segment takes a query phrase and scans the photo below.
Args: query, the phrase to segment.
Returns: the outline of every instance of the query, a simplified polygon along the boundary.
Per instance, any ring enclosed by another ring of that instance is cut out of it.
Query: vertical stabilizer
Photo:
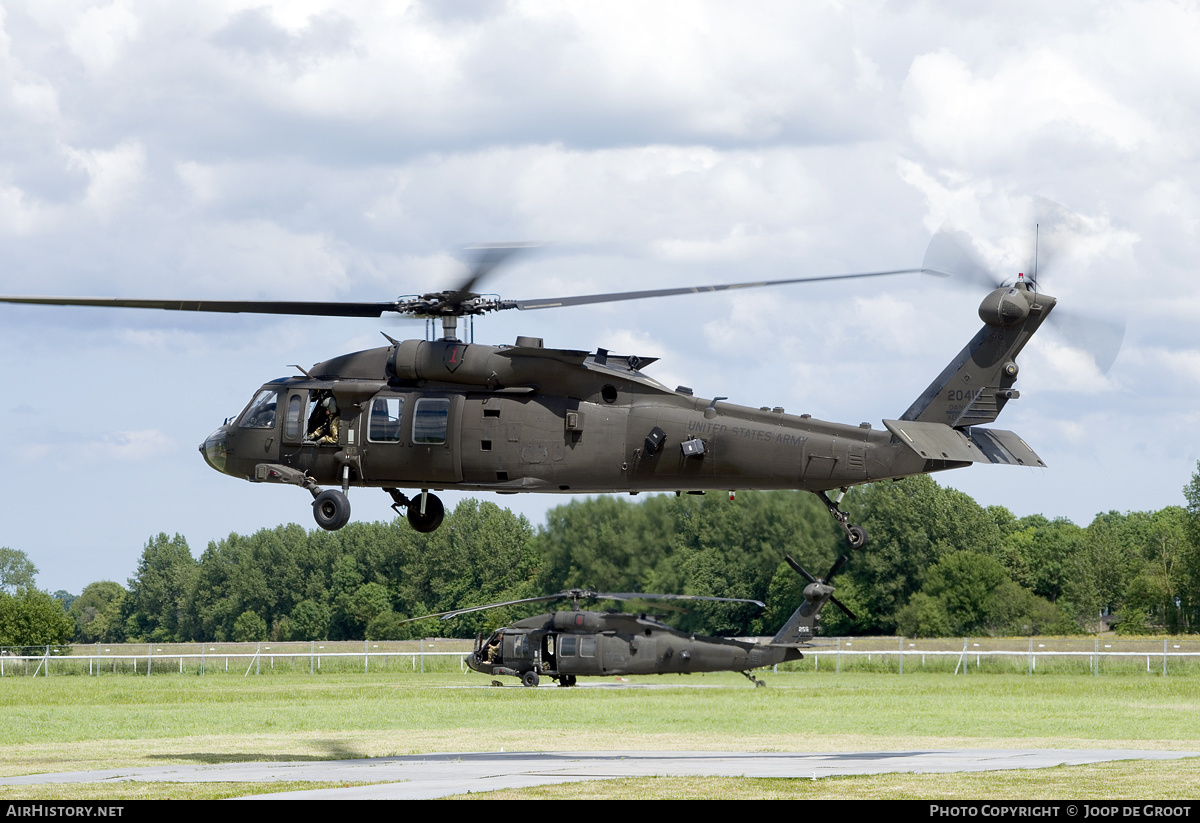
[[[1022,279],[1012,286],[995,289],[980,305],[979,314],[985,325],[902,416],[900,420],[939,423],[958,428],[993,422],[1008,401],[1020,395],[1012,388],[1019,370],[1015,359],[1055,305],[1055,298],[1035,293]]]
[[[803,592],[804,602],[792,615],[771,641],[772,644],[789,646],[810,642],[818,633],[819,614],[826,604],[831,601],[853,619],[854,615],[842,604],[833,597],[834,587],[831,583],[833,577],[849,559],[847,555],[841,555],[824,579],[814,577],[800,566],[791,556],[785,556],[785,560],[796,572],[810,582]]]

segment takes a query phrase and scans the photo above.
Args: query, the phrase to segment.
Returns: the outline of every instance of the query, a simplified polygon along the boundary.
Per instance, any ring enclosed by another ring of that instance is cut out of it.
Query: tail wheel
[[[847,542],[851,549],[860,550],[864,548],[868,541],[867,531],[858,525],[848,527],[847,534]]]
[[[408,504],[406,516],[412,528],[418,532],[427,533],[435,531],[441,524],[444,518],[444,505],[436,495],[428,494],[415,496]],[[421,513],[422,502],[424,498],[425,513]]]
[[[340,529],[349,521],[351,514],[351,508],[347,497],[340,491],[333,489],[328,489],[318,494],[313,503],[313,510],[315,522],[323,529],[333,531]]]

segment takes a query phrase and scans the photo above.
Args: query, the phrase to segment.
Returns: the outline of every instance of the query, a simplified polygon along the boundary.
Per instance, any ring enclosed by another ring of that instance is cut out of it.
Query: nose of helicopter
[[[222,426],[211,434],[206,439],[199,447],[200,451],[208,465],[218,472],[225,473],[227,462],[227,452],[228,426]]]

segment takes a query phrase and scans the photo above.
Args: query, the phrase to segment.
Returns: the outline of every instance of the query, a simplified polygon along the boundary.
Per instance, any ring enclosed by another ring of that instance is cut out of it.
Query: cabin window
[[[446,443],[450,402],[449,398],[424,398],[416,401],[413,417],[413,431],[412,438],[414,444],[426,444],[431,445],[442,444]]]
[[[278,391],[264,389],[257,394],[243,415],[240,425],[241,428],[272,429],[275,425],[278,395]]]
[[[594,658],[596,655],[597,644],[595,636],[584,636],[579,638],[579,656],[586,658]]]
[[[559,646],[559,657],[572,657],[576,655],[578,637],[569,635],[560,637]]]
[[[368,429],[368,439],[373,442],[397,442],[401,440],[401,418],[403,410],[403,397],[380,397],[374,399],[372,403]]]

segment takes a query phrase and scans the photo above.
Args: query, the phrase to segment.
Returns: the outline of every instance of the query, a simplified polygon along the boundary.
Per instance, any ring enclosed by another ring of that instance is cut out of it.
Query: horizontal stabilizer
[[[1044,463],[1020,437],[1011,431],[975,427],[956,429],[941,423],[910,421],[884,420],[885,427],[901,442],[925,459],[1045,467]]]

